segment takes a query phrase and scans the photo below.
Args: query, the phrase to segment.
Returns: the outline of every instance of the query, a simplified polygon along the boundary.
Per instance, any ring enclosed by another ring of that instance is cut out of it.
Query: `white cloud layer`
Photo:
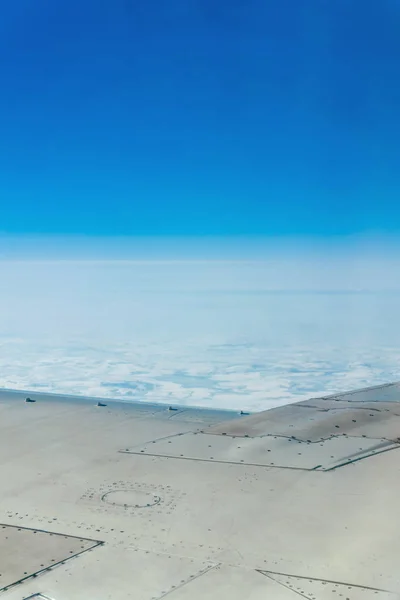
[[[292,256],[265,261],[118,262],[62,261],[46,262],[0,261],[0,387],[205,406],[252,410],[259,410],[313,396],[400,379],[400,321],[398,317],[400,295],[397,274],[400,263],[395,257],[364,258]]]

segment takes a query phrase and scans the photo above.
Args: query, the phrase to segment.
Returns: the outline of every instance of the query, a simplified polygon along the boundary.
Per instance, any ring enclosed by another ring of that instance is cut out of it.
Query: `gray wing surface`
[[[400,384],[387,385],[314,399],[251,415],[181,407],[105,401],[98,407],[97,400],[35,394],[26,402],[27,393],[0,392],[0,460],[1,482],[0,507],[0,596],[10,600],[34,599],[39,600],[190,600],[288,600],[309,599],[386,600],[400,598],[400,521],[399,517],[400,465]]]

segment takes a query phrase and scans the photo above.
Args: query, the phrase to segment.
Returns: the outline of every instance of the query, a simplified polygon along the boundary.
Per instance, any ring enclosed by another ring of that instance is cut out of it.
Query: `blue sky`
[[[3,5],[0,27],[0,231],[12,234],[51,234],[101,236],[195,235],[328,236],[366,231],[395,232],[400,228],[399,178],[400,150],[400,121],[397,114],[400,101],[400,8],[397,0],[279,0],[146,0],[67,0],[16,0]]]

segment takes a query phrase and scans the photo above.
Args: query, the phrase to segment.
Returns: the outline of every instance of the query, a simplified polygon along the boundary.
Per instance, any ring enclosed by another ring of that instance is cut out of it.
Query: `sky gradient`
[[[82,234],[90,236],[146,235],[308,235],[329,236],[367,231],[396,233],[400,228],[399,176],[400,102],[400,7],[397,0],[304,0],[235,0],[107,1],[99,0],[17,0],[3,6],[0,27],[0,75],[3,89],[0,98],[0,231],[12,234]]]
[[[396,0],[25,0],[15,0],[2,6],[0,35],[0,387],[239,409],[259,410],[314,396],[400,379],[398,304],[400,297],[400,116],[400,4]]]

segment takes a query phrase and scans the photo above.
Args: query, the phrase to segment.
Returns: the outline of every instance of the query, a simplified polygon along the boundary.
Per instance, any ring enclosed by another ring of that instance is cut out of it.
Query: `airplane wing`
[[[0,460],[1,482],[0,507],[0,596],[6,600],[34,599],[39,600],[207,600],[300,600],[386,600],[400,598],[400,384],[387,385],[313,399],[251,415],[222,411],[33,394],[3,391],[0,395]]]

